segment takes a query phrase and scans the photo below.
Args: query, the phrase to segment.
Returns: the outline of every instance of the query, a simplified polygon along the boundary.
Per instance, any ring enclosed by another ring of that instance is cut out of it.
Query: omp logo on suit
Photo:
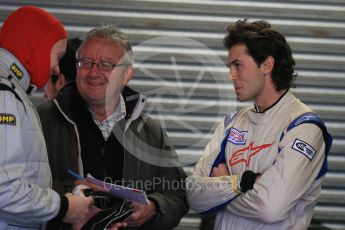
[[[5,125],[11,125],[15,126],[16,124],[16,117],[14,115],[6,113],[0,113],[0,125],[4,124]]]

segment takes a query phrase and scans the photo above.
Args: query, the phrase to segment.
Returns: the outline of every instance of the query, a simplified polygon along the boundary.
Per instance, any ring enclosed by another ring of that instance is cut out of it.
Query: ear
[[[132,65],[130,65],[130,67],[129,65],[125,71],[125,76],[123,80],[123,84],[125,87],[132,78],[133,78],[135,70],[134,69]]]
[[[65,77],[61,72],[58,76],[58,78],[55,84],[55,86],[57,90],[58,91],[65,85],[66,81]]]
[[[275,59],[271,56],[268,56],[265,60],[261,65],[263,72],[265,76],[267,75],[271,75],[271,73],[273,69],[275,63]]]

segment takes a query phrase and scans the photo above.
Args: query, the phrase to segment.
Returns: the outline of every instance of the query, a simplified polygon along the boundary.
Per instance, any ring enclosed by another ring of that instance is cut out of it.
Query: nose
[[[60,71],[59,66],[58,64],[54,66],[52,70],[52,74],[55,75],[59,75]]]
[[[237,79],[237,75],[235,70],[231,69],[230,68],[228,75],[229,80],[232,80],[233,81]]]
[[[89,73],[95,73],[99,71],[98,68],[97,63],[92,63],[92,65],[90,69],[89,68]]]
[[[92,63],[92,66],[89,68],[83,68],[81,69],[86,76],[91,77],[95,77],[99,76],[99,71],[97,67],[97,64],[96,63]]]

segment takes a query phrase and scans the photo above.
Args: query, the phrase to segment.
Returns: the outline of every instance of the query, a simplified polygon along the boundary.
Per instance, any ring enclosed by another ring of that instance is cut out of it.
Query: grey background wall
[[[186,170],[190,171],[205,147],[221,117],[249,103],[240,104],[236,102],[232,85],[227,79],[227,68],[225,67],[227,52],[221,44],[227,25],[241,18],[258,19],[265,19],[285,35],[293,50],[299,76],[294,91],[296,95],[323,117],[334,138],[334,144],[329,157],[329,169],[313,219],[314,224],[320,223],[324,226],[335,229],[345,229],[345,16],[345,0],[322,0],[260,1],[249,0],[243,1],[148,0],[121,1],[117,0],[61,0],[57,1],[47,0],[0,0],[0,21],[4,20],[9,13],[23,4],[33,4],[42,7],[56,15],[66,26],[70,37],[78,36],[82,38],[89,29],[102,23],[116,24],[126,32],[134,47],[136,76],[129,85],[149,97],[147,111],[154,117],[160,119],[168,131],[169,138],[174,144]],[[191,213],[182,222],[178,229],[193,229],[198,225],[199,219]]]

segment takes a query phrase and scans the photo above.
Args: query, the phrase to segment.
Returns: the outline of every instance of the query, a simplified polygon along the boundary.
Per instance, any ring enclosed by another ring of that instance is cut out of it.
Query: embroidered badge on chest
[[[301,140],[296,138],[296,139],[293,144],[292,149],[293,149],[301,153],[306,156],[309,160],[312,160],[316,152],[316,151],[312,146],[305,142]]]
[[[0,125],[11,125],[15,126],[16,124],[16,117],[14,115],[7,113],[0,113]]]
[[[240,131],[235,128],[232,128],[231,127],[229,136],[227,140],[236,145],[245,145],[247,138],[248,131]]]

